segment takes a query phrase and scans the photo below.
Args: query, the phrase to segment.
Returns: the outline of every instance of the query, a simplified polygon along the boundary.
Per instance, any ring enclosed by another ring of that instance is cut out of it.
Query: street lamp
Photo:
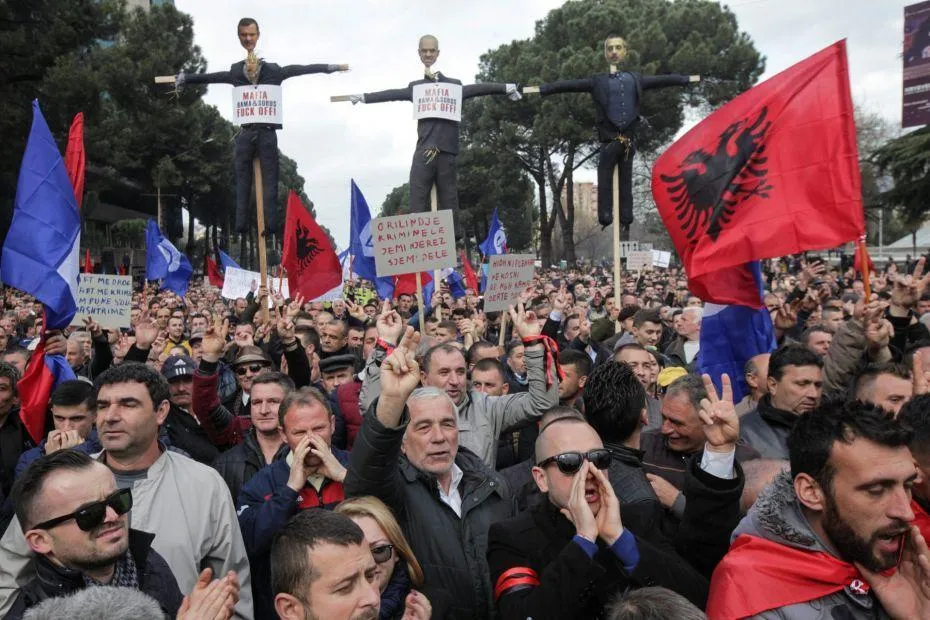
[[[163,230],[162,225],[162,213],[161,190],[161,178],[159,176],[156,188],[157,204],[157,221],[159,230]],[[187,154],[197,147],[192,147],[184,151],[173,156],[168,157],[168,161],[173,161],[177,158]],[[214,142],[214,138],[210,137],[203,141],[201,145]]]

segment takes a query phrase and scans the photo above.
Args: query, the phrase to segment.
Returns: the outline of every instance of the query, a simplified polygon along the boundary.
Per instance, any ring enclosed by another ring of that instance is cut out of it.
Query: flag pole
[[[435,214],[438,210],[438,205],[437,188],[436,184],[433,184],[430,192],[431,212]],[[439,276],[440,274],[439,270],[433,270],[434,295],[440,291],[439,284],[440,280]],[[441,304],[436,309],[438,320],[442,322],[442,315]]]
[[[421,272],[417,270],[415,277],[416,278],[417,294],[419,309],[418,315],[419,321],[419,329],[422,336],[426,336],[425,329],[425,313],[426,311],[424,299],[422,280]]]
[[[253,174],[256,198],[257,218],[257,232],[258,254],[260,273],[260,284],[268,292],[267,283],[267,263],[265,233],[262,172],[259,159],[257,157],[253,159]],[[259,300],[262,310],[262,315],[266,325],[269,320],[269,313],[267,300],[263,303]]]
[[[620,237],[620,207],[619,166],[615,166],[613,172],[612,190],[613,198],[612,210],[613,214],[613,269],[614,291],[614,307],[619,308],[621,299],[620,294],[621,290],[620,277],[621,271],[620,256],[621,252]],[[615,326],[616,333],[620,333],[620,326],[618,320]]]
[[[503,350],[505,343],[505,337],[507,322],[508,314],[508,310],[503,310],[501,318],[501,325],[499,337],[499,341],[498,345],[501,350],[501,354],[503,354]]]
[[[860,251],[860,270],[862,274],[865,298],[865,303],[867,306],[871,299],[870,271],[869,266],[870,260],[865,237],[864,235],[859,238],[858,244]]]

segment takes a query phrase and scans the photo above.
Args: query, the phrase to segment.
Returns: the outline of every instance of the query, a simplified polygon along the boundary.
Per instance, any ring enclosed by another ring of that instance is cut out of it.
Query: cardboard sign
[[[417,120],[424,118],[438,118],[460,122],[463,98],[462,92],[462,85],[443,82],[430,82],[412,86],[413,118]]]
[[[253,123],[283,124],[282,89],[281,85],[273,85],[258,84],[235,87],[232,89],[233,105],[233,122],[236,126]]]
[[[622,241],[620,244],[620,258],[628,258],[629,252],[640,251],[648,251],[652,250],[653,244],[636,241]]]
[[[434,212],[405,214],[379,218],[371,220],[371,235],[375,253],[376,271],[378,276],[399,275],[455,267],[457,260],[455,248],[453,217],[451,210],[441,210]]]
[[[252,283],[256,282],[256,291],[261,278],[260,273],[233,267],[226,267],[224,275],[224,284],[221,293],[222,298],[234,300],[240,298],[246,298],[251,289]],[[287,278],[281,279],[268,277],[269,293],[280,289],[285,299],[289,297],[289,288]],[[273,301],[269,295],[268,304],[269,308],[273,306]]]
[[[491,312],[505,310],[510,306],[518,303],[520,296],[530,287],[534,286],[534,272],[536,256],[527,254],[491,255],[487,281],[487,285],[484,295],[484,312]]]
[[[108,329],[129,328],[131,320],[132,294],[132,276],[89,274],[80,274],[77,307],[77,312],[70,325],[83,325],[83,320],[89,316],[102,327]]]
[[[634,270],[639,270],[652,266],[652,254],[651,250],[627,251],[626,262],[626,269],[631,271]]]
[[[668,268],[671,260],[671,252],[666,251],[652,250],[652,265],[656,267],[664,268]]]

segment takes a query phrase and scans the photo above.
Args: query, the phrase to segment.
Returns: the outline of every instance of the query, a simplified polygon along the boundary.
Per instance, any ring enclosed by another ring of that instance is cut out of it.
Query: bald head
[[[537,464],[550,457],[567,452],[586,452],[592,449],[602,448],[603,444],[597,432],[581,417],[568,416],[555,419],[545,426],[541,425],[541,431],[537,438],[535,445],[535,455]]]
[[[424,66],[428,69],[435,63],[439,55],[438,40],[435,36],[427,34],[422,36],[419,41],[418,48],[418,52],[420,59]]]

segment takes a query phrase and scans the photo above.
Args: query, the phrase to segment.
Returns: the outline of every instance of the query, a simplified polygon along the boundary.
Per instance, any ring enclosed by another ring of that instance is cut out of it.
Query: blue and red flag
[[[4,243],[0,263],[0,278],[6,284],[33,296],[43,304],[45,318],[40,342],[18,386],[21,402],[20,416],[32,439],[37,443],[44,437],[46,410],[51,392],[59,382],[76,378],[62,355],[44,356],[44,333],[46,329],[59,330],[68,326],[76,314],[79,271],[80,219],[76,194],[83,185],[83,147],[69,147],[68,152],[81,160],[65,163],[36,101],[33,101],[33,122],[21,166],[14,205],[13,219]],[[71,129],[69,145],[82,140],[83,124],[77,117]],[[69,170],[76,178],[69,178]]]

